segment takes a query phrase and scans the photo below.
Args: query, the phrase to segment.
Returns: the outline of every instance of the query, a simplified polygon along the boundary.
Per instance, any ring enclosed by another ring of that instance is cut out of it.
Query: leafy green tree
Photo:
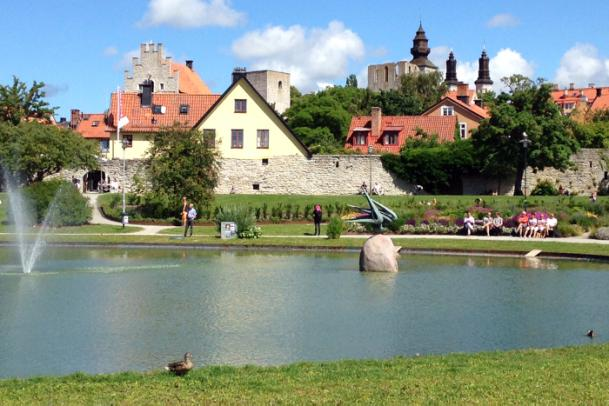
[[[179,210],[181,197],[185,196],[199,208],[208,208],[213,198],[213,193],[218,181],[218,155],[215,149],[211,147],[198,130],[184,130],[178,127],[170,127],[151,135],[151,146],[148,152],[147,165],[149,179],[152,192],[157,199],[168,203],[164,204],[166,209],[172,210],[171,214],[176,215]]]
[[[400,92],[405,97],[409,96],[415,98],[420,109],[419,111],[414,111],[410,114],[419,114],[439,101],[446,93],[448,89],[441,72],[437,71],[433,72],[403,75],[402,74]]]
[[[346,87],[352,87],[356,88],[358,87],[358,83],[357,76],[354,74],[350,74],[346,79]]]
[[[14,125],[10,122],[0,122],[0,161],[5,169],[10,172],[19,183],[28,184],[41,181],[48,176],[58,173],[64,169],[96,169],[98,165],[98,146],[91,141],[70,130],[63,129],[50,125],[24,121]]]
[[[475,161],[473,147],[470,140],[458,140],[454,142],[439,143],[436,136],[430,136],[419,130],[420,137],[408,140],[399,155],[389,154],[381,156],[384,167],[392,171],[410,183],[423,186],[425,191],[435,194],[457,194],[462,193],[462,184],[461,179],[463,175],[475,170]]]
[[[14,75],[12,85],[0,85],[0,121],[9,122],[15,125],[26,119],[50,119],[56,108],[50,106],[45,100],[44,83],[34,81],[30,88],[27,87],[26,83],[22,82]]]
[[[515,175],[515,195],[522,194],[522,180],[525,169],[525,155],[523,145],[525,132],[531,142],[528,148],[528,166],[535,170],[541,170],[547,167],[551,167],[561,170],[567,169],[570,165],[570,156],[578,149],[579,145],[570,128],[567,118],[562,116],[550,97],[551,85],[540,80],[535,82],[521,75],[515,75],[502,80],[509,90],[500,94],[489,101],[491,117],[483,121],[478,129],[473,134],[472,139],[483,173],[493,176]]]
[[[371,96],[370,107],[380,107],[384,115],[418,115],[424,110],[422,100],[414,94],[404,94],[400,91],[392,90],[387,91],[382,91]]]

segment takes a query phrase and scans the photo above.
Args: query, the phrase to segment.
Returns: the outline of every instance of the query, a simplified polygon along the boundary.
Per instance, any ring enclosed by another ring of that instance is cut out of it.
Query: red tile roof
[[[77,132],[81,134],[84,138],[97,139],[106,139],[110,138],[109,129],[106,124],[105,117],[104,113],[97,113],[89,114],[83,113],[79,122],[75,130]]]
[[[179,73],[179,93],[192,94],[210,95],[211,91],[198,74],[186,66],[182,64],[171,62],[171,69],[173,73]]]
[[[152,106],[146,107],[141,107],[141,97],[139,93],[121,93],[121,115],[125,116],[129,119],[129,123],[123,128],[123,131],[135,132],[150,132],[157,131],[161,128],[171,126],[178,122],[184,128],[192,128],[209,109],[219,98],[219,95],[201,95],[166,93],[152,93],[152,105],[165,106],[165,113],[154,113]],[[109,122],[115,129],[117,124],[117,93],[112,93],[109,118]],[[180,114],[180,105],[188,105],[188,112],[185,114]]]
[[[418,128],[429,134],[436,134],[440,142],[454,141],[455,131],[457,120],[456,116],[381,116],[381,130],[379,136],[374,136],[371,131],[367,132],[367,145],[353,145],[354,141],[352,137],[357,130],[363,128],[371,129],[372,116],[354,116],[352,119],[344,148],[352,149],[362,152],[367,152],[369,144],[373,146],[375,153],[398,153],[408,138],[414,138]],[[384,136],[387,131],[398,131],[398,139],[396,145],[384,145]]]
[[[446,100],[450,100],[453,104],[469,111],[476,115],[481,119],[489,118],[490,116],[489,112],[486,109],[479,106],[474,103],[468,104],[463,102],[456,97],[454,92],[450,92],[437,103],[432,106],[422,113],[422,115],[426,115],[437,109],[438,107],[446,102]]]
[[[592,104],[591,109],[594,110],[604,110],[609,109],[609,94],[602,94],[602,95],[596,98]]]
[[[581,102],[585,102],[592,110],[596,110],[609,108],[606,101],[609,94],[609,87],[589,87],[585,88],[575,88],[556,90],[552,91],[551,94],[553,101],[561,107],[566,104],[572,104],[574,106]]]

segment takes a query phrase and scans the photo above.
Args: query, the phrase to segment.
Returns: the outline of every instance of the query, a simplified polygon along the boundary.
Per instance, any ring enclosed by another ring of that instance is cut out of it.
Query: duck
[[[596,336],[596,332],[595,334],[594,330],[591,329],[586,332],[586,336],[590,337],[591,338]]]
[[[180,361],[172,362],[165,366],[165,370],[169,371],[178,376],[182,376],[188,373],[192,369],[194,365],[192,361],[192,353],[188,352],[184,354],[184,359]]]

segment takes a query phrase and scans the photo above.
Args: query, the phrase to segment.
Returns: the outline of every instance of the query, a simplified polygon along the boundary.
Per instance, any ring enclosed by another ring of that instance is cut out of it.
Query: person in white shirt
[[[555,218],[553,213],[550,213],[548,218],[546,222],[546,236],[553,235],[554,231],[554,230],[557,225],[558,220]]]
[[[468,237],[474,231],[475,221],[474,217],[473,217],[469,211],[465,213],[464,220],[464,228]]]
[[[190,205],[189,203],[189,208],[187,214],[187,220],[184,232],[184,237],[188,236],[187,235],[187,232],[190,231],[189,236],[192,237],[194,225],[194,221],[197,215],[197,212],[192,203]]]
[[[536,232],[537,234],[538,226],[537,214],[535,211],[529,218],[529,220],[527,228],[524,235],[525,239],[527,237],[531,238],[535,237]]]

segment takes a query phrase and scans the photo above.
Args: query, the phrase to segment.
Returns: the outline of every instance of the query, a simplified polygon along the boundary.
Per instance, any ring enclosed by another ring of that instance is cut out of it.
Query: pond
[[[607,264],[578,261],[439,255],[402,255],[398,274],[362,274],[357,271],[358,253],[318,253],[287,251],[244,251],[132,248],[49,248],[32,274],[20,274],[13,249],[2,247],[0,255],[0,377],[23,377],[37,375],[61,375],[79,371],[91,373],[157,369],[190,350],[197,366],[213,364],[282,364],[300,361],[377,358],[537,347],[541,348],[604,342],[609,338],[609,299],[609,275]],[[591,341],[584,333],[592,327],[600,335]]]

